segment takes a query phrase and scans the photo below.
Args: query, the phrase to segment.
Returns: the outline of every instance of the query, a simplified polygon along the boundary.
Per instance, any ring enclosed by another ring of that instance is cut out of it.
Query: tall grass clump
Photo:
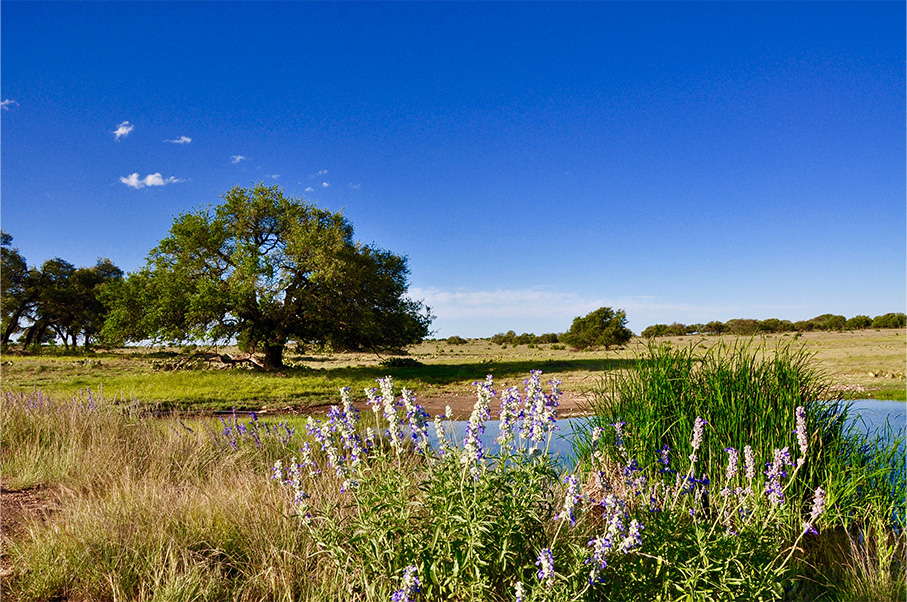
[[[12,566],[0,585],[4,600],[90,599],[95,600],[249,600],[305,598],[309,592],[312,549],[303,529],[283,518],[293,509],[262,475],[275,460],[293,448],[284,425],[260,426],[260,421],[232,416],[218,424],[156,417],[133,403],[125,404],[92,393],[69,399],[55,399],[37,393],[5,396],[0,402],[4,486],[15,489],[37,486],[50,515],[23,519],[12,534],[4,533],[4,552]]]
[[[906,487],[903,435],[891,429],[878,435],[861,432],[850,419],[850,406],[834,397],[824,376],[815,368],[810,354],[786,344],[771,350],[737,342],[730,346],[673,348],[651,344],[628,371],[610,373],[590,404],[594,414],[575,441],[579,455],[588,461],[601,451],[593,444],[597,434],[619,429],[626,457],[662,464],[658,475],[689,483],[688,487],[706,487],[711,504],[717,499],[715,481],[734,462],[751,461],[753,473],[774,481],[779,473],[789,478],[783,503],[791,501],[805,508],[817,489],[823,490],[825,529],[805,546],[807,553],[799,564],[799,590],[788,597],[808,599],[814,595],[839,595],[848,600],[869,581],[876,592],[888,588],[898,595],[879,599],[902,599],[905,592],[903,555]],[[696,470],[685,474],[664,471],[672,460],[695,459]],[[792,513],[783,527],[789,538],[797,531],[801,518]],[[612,446],[606,462],[620,466],[621,456]],[[706,435],[696,450],[696,440],[683,435],[698,430]],[[766,495],[771,504],[779,501],[770,482]]]

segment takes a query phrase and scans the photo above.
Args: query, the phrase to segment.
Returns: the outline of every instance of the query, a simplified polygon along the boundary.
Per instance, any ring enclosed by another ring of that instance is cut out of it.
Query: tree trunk
[[[19,307],[11,317],[9,322],[2,336],[2,345],[8,345],[12,335],[19,327],[19,322],[25,310],[25,306],[24,304]]]
[[[284,344],[264,344],[264,351],[263,368],[268,371],[276,370],[283,367],[283,360],[282,362],[284,348]]]

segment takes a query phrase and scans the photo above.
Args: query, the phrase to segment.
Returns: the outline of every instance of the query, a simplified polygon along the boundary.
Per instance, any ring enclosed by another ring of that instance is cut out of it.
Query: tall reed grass
[[[871,580],[878,584],[881,574],[897,596],[879,599],[901,599],[905,595],[904,534],[907,487],[904,434],[892,428],[879,433],[865,433],[851,419],[851,406],[834,395],[826,377],[815,366],[810,353],[786,343],[770,349],[739,340],[728,346],[720,343],[707,349],[692,345],[682,348],[653,344],[635,359],[632,370],[608,373],[590,403],[593,415],[574,442],[580,456],[589,459],[594,430],[623,422],[628,453],[634,458],[685,458],[692,453],[691,439],[683,434],[692,431],[699,416],[707,421],[704,445],[697,453],[701,478],[713,479],[726,468],[729,448],[739,452],[748,446],[763,464],[777,448],[793,452],[807,445],[795,479],[790,485],[790,493],[803,505],[819,485],[826,492],[825,531],[808,546],[809,555],[803,559],[804,578],[821,584],[818,590],[831,593],[844,584],[866,581],[865,566],[877,567]],[[799,407],[803,408],[803,432],[791,418]],[[882,559],[876,564],[866,558]],[[866,543],[875,539],[880,545]]]

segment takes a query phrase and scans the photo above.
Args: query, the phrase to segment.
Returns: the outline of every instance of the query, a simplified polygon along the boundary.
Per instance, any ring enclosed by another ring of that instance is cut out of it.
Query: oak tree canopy
[[[174,342],[197,340],[234,341],[246,352],[263,355],[262,364],[267,370],[282,367],[284,348],[290,340],[305,344],[326,344],[338,350],[393,351],[419,341],[428,334],[432,316],[423,303],[406,298],[408,270],[406,258],[374,246],[353,242],[353,226],[342,215],[285,195],[279,187],[259,184],[251,188],[235,187],[224,195],[222,204],[182,214],[175,219],[169,234],[150,253],[145,267],[130,275],[114,293],[116,301],[105,325],[105,336],[123,341],[156,340]]]

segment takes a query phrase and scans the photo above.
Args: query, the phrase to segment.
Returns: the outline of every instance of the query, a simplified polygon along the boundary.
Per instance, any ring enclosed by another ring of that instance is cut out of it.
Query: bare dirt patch
[[[0,488],[0,550],[0,578],[5,578],[11,573],[12,569],[11,561],[7,552],[10,542],[27,530],[29,524],[39,521],[46,521],[57,510],[57,504],[53,498],[52,491],[40,485],[21,489],[9,489],[4,484]]]

